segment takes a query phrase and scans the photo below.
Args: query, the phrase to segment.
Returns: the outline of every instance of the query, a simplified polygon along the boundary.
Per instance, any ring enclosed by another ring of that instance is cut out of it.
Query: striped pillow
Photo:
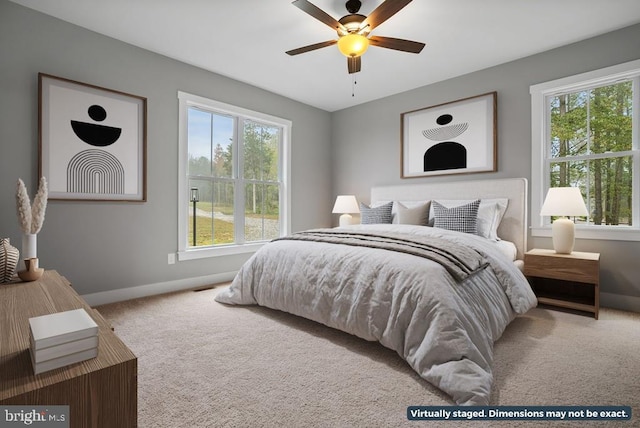
[[[372,208],[360,202],[361,224],[392,224],[392,212],[393,202],[388,203],[374,208]]]
[[[436,201],[432,201],[435,217],[434,227],[472,234],[477,234],[477,219],[478,209],[481,201],[479,199],[467,204],[451,208],[447,208]]]

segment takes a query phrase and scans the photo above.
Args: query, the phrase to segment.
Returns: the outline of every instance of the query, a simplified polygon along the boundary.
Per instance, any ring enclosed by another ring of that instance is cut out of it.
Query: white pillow
[[[418,201],[413,200],[409,201],[393,201],[392,216],[392,224],[406,224],[427,225],[429,211],[430,201],[422,200]],[[413,217],[408,217],[406,212],[404,213],[403,218],[406,223],[400,222],[398,215],[399,207],[400,205],[409,210],[417,209],[414,215],[408,214]],[[424,210],[424,220],[420,223],[408,222],[413,220],[415,216],[419,216],[421,210]],[[382,206],[392,201],[386,200],[378,201],[371,204],[371,208]]]
[[[397,210],[395,218],[397,224],[421,225],[426,226],[428,221],[429,207],[429,202],[423,202],[420,204],[413,207],[406,207],[401,201],[394,204]]]
[[[511,261],[515,261],[517,258],[517,249],[514,243],[509,241],[504,240],[500,240],[495,242],[496,246],[500,251],[503,254]]]
[[[497,230],[508,205],[508,198],[496,198],[494,199],[482,199],[478,210],[477,225],[477,234],[489,239],[496,240],[500,239],[497,234]],[[448,208],[464,205],[474,201],[471,199],[467,200],[434,200]],[[429,225],[432,225],[434,217],[433,207],[429,214]]]

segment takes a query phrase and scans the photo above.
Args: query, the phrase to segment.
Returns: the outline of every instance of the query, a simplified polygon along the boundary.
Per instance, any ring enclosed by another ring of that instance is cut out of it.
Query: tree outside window
[[[589,217],[578,220],[585,224],[617,226],[621,225],[632,226],[634,169],[633,160],[633,104],[634,98],[633,81],[628,81],[570,92],[547,97],[550,128],[547,157],[550,187],[564,187],[571,186],[580,188],[588,208]]]

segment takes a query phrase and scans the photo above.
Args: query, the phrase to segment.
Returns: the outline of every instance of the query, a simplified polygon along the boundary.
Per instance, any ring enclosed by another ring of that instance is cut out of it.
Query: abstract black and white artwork
[[[49,199],[125,201],[146,201],[146,98],[40,73],[39,78],[40,157],[39,174],[48,178]]]
[[[489,93],[408,112],[401,114],[402,139],[401,144],[401,178],[407,178],[437,175],[470,173],[496,171],[497,147],[497,92]]]

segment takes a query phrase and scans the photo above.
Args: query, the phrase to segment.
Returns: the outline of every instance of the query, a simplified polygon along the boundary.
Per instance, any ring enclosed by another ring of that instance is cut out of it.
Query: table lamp
[[[341,213],[339,226],[346,226],[352,224],[352,213],[360,213],[356,197],[353,195],[338,195],[333,208],[332,213]]]
[[[554,221],[552,225],[552,236],[553,246],[556,253],[565,254],[571,254],[574,245],[575,237],[575,227],[574,222],[566,217],[571,216],[587,216],[588,212],[581,194],[579,188],[571,187],[557,187],[553,188],[549,188],[541,210],[540,215],[545,216],[562,216]]]

